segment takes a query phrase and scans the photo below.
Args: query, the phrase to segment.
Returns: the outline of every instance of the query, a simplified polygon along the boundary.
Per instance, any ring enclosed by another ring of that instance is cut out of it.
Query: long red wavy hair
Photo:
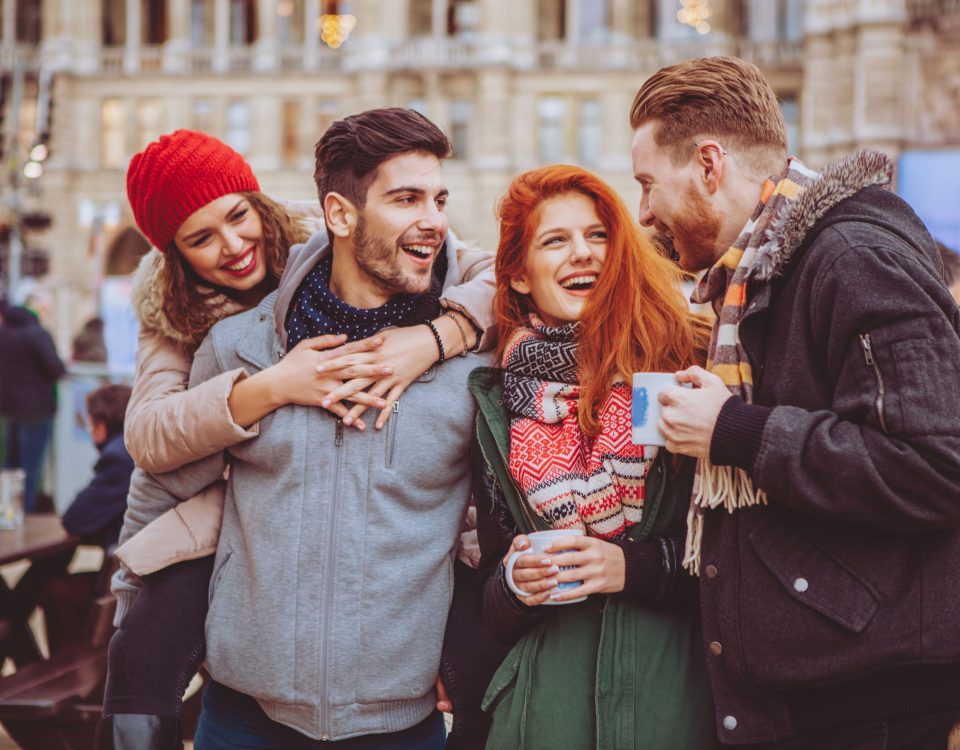
[[[499,354],[501,361],[507,340],[516,328],[528,325],[528,314],[534,311],[530,297],[511,289],[511,279],[522,273],[545,200],[571,193],[580,193],[591,199],[608,236],[605,263],[581,316],[578,341],[582,408],[578,412],[579,425],[586,434],[599,433],[598,413],[613,381],[620,379],[630,380],[632,372],[674,371],[702,361],[709,336],[709,326],[690,311],[680,287],[681,271],[668,259],[662,256],[643,234],[617,193],[601,179],[582,168],[555,164],[515,176],[499,205],[500,237],[496,260],[496,289],[494,303],[499,332]]]

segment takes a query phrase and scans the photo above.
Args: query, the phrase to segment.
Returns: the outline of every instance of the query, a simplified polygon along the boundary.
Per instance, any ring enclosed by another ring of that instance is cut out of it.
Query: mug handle
[[[519,597],[529,597],[531,594],[520,589],[516,585],[513,579],[513,572],[516,561],[521,556],[529,554],[533,554],[532,549],[514,551],[508,559],[505,568],[506,582],[509,588]]]

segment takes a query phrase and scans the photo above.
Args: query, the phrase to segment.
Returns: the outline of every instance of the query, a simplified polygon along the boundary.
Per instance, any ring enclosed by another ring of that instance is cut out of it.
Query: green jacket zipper
[[[873,354],[872,344],[871,339],[869,334],[861,334],[859,336],[864,353],[865,362],[873,370],[878,386],[878,393],[874,403],[877,410],[880,423],[884,433],[888,432],[884,408],[885,386],[882,373]]]

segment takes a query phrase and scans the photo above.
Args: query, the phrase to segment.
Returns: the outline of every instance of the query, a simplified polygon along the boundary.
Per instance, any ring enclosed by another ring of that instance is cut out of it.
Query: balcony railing
[[[802,63],[802,41],[776,40],[760,42],[720,35],[710,35],[701,40],[686,41],[646,39],[616,41],[603,44],[576,44],[560,41],[495,46],[485,42],[458,38],[422,38],[403,41],[394,47],[376,63],[390,70],[472,70],[496,64],[519,70],[565,71],[651,71],[689,57],[730,54],[750,59],[764,69],[798,69]],[[329,72],[368,66],[365,50],[331,49],[322,44],[310,49],[302,45],[285,46],[272,57],[261,59],[255,46],[192,49],[179,52],[157,44],[130,51],[123,47],[103,47],[99,53],[99,63],[91,73],[106,75],[127,75],[150,74],[187,75],[230,73],[241,74],[264,72]],[[14,63],[40,65],[40,56],[35,46],[19,46],[0,51],[0,69],[11,69]]]
[[[40,57],[37,45],[29,44],[14,44],[16,45],[6,46],[0,45],[0,71],[8,72],[16,68],[20,68],[26,70],[32,70],[40,67]]]

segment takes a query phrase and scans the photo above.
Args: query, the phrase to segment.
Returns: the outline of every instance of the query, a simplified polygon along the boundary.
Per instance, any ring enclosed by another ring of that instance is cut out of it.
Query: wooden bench
[[[112,631],[112,620],[116,604],[112,594],[104,593],[94,601],[87,616],[84,644],[66,648],[51,658],[26,665],[11,675],[0,679],[0,721],[8,733],[23,750],[88,750],[94,746],[95,727],[99,719],[107,668],[107,648]],[[109,591],[109,579],[115,566],[111,560],[106,560],[100,574],[97,591]]]

